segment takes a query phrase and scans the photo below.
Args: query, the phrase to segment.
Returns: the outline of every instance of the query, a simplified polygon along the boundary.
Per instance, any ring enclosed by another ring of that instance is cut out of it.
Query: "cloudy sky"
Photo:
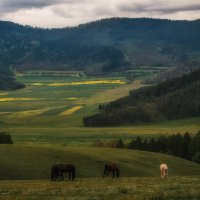
[[[200,19],[200,0],[0,0],[0,20],[12,21],[17,23],[40,27],[61,27],[72,26],[99,19],[113,17],[148,17],[157,18],[180,19],[188,19],[186,20]]]

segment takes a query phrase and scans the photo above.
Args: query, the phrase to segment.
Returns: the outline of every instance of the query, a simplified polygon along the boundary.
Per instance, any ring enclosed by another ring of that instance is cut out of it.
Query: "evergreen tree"
[[[187,159],[191,159],[189,152],[189,146],[191,142],[191,138],[188,132],[187,131],[184,135],[183,140],[183,158]]]
[[[13,142],[11,136],[9,134],[2,132],[0,134],[0,144],[13,144]]]
[[[122,139],[119,139],[116,145],[116,148],[124,148],[125,147],[124,143]]]

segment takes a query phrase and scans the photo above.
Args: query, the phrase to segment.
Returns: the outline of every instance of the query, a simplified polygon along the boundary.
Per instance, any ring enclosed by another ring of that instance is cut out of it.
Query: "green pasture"
[[[117,140],[121,138],[128,142],[135,137],[139,135],[143,137],[150,137],[162,134],[169,134],[184,133],[187,131],[192,134],[196,133],[200,128],[200,118],[195,118],[171,121],[162,121],[150,124],[143,124],[129,125],[117,127],[87,128],[83,126],[82,120],[84,116],[88,116],[98,112],[98,108],[99,104],[104,104],[124,96],[128,95],[129,91],[143,86],[139,80],[136,80],[131,83],[123,84],[114,84],[108,83],[80,85],[56,86],[48,86],[53,83],[94,81],[105,80],[116,80],[127,81],[124,77],[117,76],[109,77],[98,77],[72,76],[67,73],[61,76],[59,70],[54,77],[50,72],[39,72],[35,73],[31,72],[17,77],[18,81],[22,82],[26,84],[26,88],[14,91],[0,91],[0,130],[11,134],[15,143],[40,144],[48,144],[74,146],[92,146],[96,140],[108,141]],[[77,106],[82,107],[69,115],[60,115],[65,111],[72,109]],[[136,70],[161,70],[155,66],[149,69],[144,66]]]
[[[33,145],[0,145],[0,152],[1,161],[0,170],[0,179],[3,180],[45,179],[49,179],[50,175],[51,167],[53,164],[68,163],[73,163],[76,167],[76,178],[102,177],[105,162],[106,163],[116,163],[120,170],[120,177],[159,177],[159,165],[164,162],[168,164],[170,170],[169,172],[170,176],[191,176],[200,175],[200,169],[198,164],[183,159],[163,154],[139,151],[123,149],[107,148],[83,147],[58,147],[51,145],[47,146]]]
[[[77,199],[87,200],[92,199],[100,199],[107,200],[111,199],[128,200],[172,200],[195,200],[200,198],[199,194],[200,184],[200,170],[199,165],[192,162],[175,157],[163,154],[122,149],[77,147],[61,147],[33,145],[0,145],[0,152],[1,161],[0,170],[0,199],[4,200],[11,199],[36,199],[40,200],[47,199],[68,199],[72,200]],[[51,165],[62,163],[72,163],[76,165],[76,177],[75,181],[67,181],[68,175],[65,175],[65,181],[50,181]],[[111,178],[111,173],[109,177],[102,178],[105,163],[116,163],[120,170],[120,178]],[[159,166],[162,161],[168,163],[169,169],[169,177],[164,180],[160,178]]]
[[[94,128],[90,128],[79,126],[75,127],[71,126],[73,121],[79,117],[75,114],[73,119],[72,115],[70,118],[72,122],[68,121],[69,127],[60,127],[56,124],[53,123],[54,119],[52,119],[52,122],[48,125],[49,118],[52,118],[47,116],[47,125],[42,127],[42,124],[40,127],[34,126],[34,124],[21,126],[21,124],[17,125],[13,125],[10,127],[6,127],[9,125],[2,125],[1,131],[5,131],[11,134],[13,139],[15,143],[19,143],[36,144],[43,144],[47,145],[51,144],[61,146],[92,146],[97,140],[101,140],[103,142],[107,142],[115,140],[122,139],[127,143],[129,142],[137,136],[146,137],[146,138],[155,137],[163,134],[167,135],[179,133],[184,133],[187,131],[191,134],[196,134],[199,129],[199,118],[196,119],[182,120],[178,122],[165,123],[157,125],[143,125],[124,127],[114,127]],[[58,121],[59,124],[59,118]]]
[[[108,200],[112,199],[129,200],[178,200],[199,199],[200,179],[200,169],[198,164],[175,157],[163,154],[130,150],[126,149],[106,148],[101,148],[95,147],[99,140],[105,144],[122,138],[126,144],[132,139],[139,135],[142,137],[154,137],[163,134],[172,134],[189,132],[194,135],[200,128],[200,118],[194,118],[171,121],[167,120],[149,124],[139,124],[116,127],[97,127],[91,128],[83,126],[82,119],[85,116],[91,115],[98,112],[99,104],[103,104],[121,97],[128,95],[129,91],[143,86],[140,80],[136,80],[131,83],[121,84],[99,84],[56,86],[49,86],[49,84],[56,83],[101,80],[126,80],[123,76],[105,77],[93,77],[87,78],[82,74],[79,76],[66,74],[60,77],[58,72],[55,76],[44,74],[29,74],[17,77],[17,80],[26,84],[26,88],[14,91],[0,91],[0,132],[5,132],[10,133],[14,141],[14,145],[0,145],[0,156],[1,160],[0,169],[0,200],[22,199],[32,200],[30,199],[47,200],[53,199],[60,200],[74,200],[78,199],[89,200]],[[73,182],[66,181],[56,182],[51,182],[49,178],[52,164],[71,163],[76,164],[76,180]],[[121,175],[119,179],[113,179],[110,177],[102,178],[103,168],[105,163],[116,163],[120,169]],[[169,165],[169,177],[166,181],[160,178],[159,166],[163,161]],[[145,67],[140,70],[140,79],[146,72]],[[76,111],[63,116],[64,111],[72,110]],[[158,69],[152,68],[153,72]],[[76,110],[77,106],[81,109]]]

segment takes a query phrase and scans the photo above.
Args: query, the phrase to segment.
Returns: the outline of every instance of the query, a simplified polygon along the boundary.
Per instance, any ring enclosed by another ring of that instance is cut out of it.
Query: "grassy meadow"
[[[67,163],[73,163],[76,167],[76,178],[102,178],[105,163],[116,163],[120,170],[120,177],[159,177],[159,165],[163,162],[168,163],[170,176],[191,176],[200,175],[200,169],[198,164],[186,160],[163,154],[148,152],[138,151],[123,149],[106,148],[84,147],[55,147],[52,145],[48,146],[34,145],[0,145],[0,152],[1,161],[0,172],[0,180],[16,180],[49,179],[50,177],[51,166],[54,164]]]
[[[132,82],[128,81],[122,76],[116,75],[109,77],[87,77],[81,72],[62,72],[58,71],[54,73],[41,71],[29,71],[23,74],[17,74],[18,81],[26,84],[26,88],[15,91],[0,91],[0,131],[4,131],[11,134],[15,143],[20,143],[33,144],[37,143],[42,144],[53,144],[73,146],[90,146],[98,139],[109,141],[121,138],[128,141],[138,135],[146,137],[163,134],[168,134],[183,133],[187,131],[191,133],[196,133],[200,128],[199,118],[171,121],[163,121],[152,124],[144,124],[130,125],[119,127],[111,127],[93,128],[83,127],[82,118],[97,112],[99,104],[106,103],[127,95],[129,91],[143,86],[141,82],[139,78]],[[149,71],[144,67],[140,69],[140,79]],[[157,73],[158,68],[152,67],[152,73]],[[151,71],[149,73],[151,77]]]
[[[0,199],[3,200],[20,199],[31,200],[35,199],[40,200],[80,200],[78,199],[87,200],[108,200],[112,199],[119,200],[196,200],[200,199],[200,195],[199,191],[200,185],[199,177],[171,177],[166,180],[161,180],[163,179],[153,177],[135,178],[122,178],[116,179],[108,178],[104,179],[100,178],[83,178],[76,180],[73,182],[66,181],[64,182],[53,182],[46,180],[6,181],[0,181]]]
[[[0,132],[10,133],[14,141],[14,145],[0,145],[0,200],[23,199],[54,200],[74,200],[78,199],[89,200],[101,199],[106,200],[114,199],[133,200],[173,200],[200,199],[200,168],[198,164],[175,157],[163,154],[122,149],[104,148],[93,147],[96,141],[111,142],[120,138],[127,142],[139,135],[143,137],[153,137],[162,134],[172,134],[188,132],[192,134],[197,132],[200,128],[200,118],[195,118],[170,121],[162,121],[152,124],[140,124],[115,127],[89,128],[83,126],[82,117],[98,112],[98,105],[128,95],[129,91],[143,86],[140,79],[148,74],[147,69],[144,67],[137,71],[127,72],[138,77],[132,82],[128,81],[122,73],[109,77],[92,77],[88,78],[81,72],[55,72],[32,71],[17,75],[18,81],[26,84],[26,88],[14,91],[0,91]],[[68,181],[50,182],[50,172],[52,164],[71,163],[76,164],[76,179],[73,183]],[[116,163],[120,170],[120,179],[114,179],[110,177],[102,178],[104,163]],[[165,161],[169,166],[169,178],[163,181],[159,176],[159,165]],[[152,68],[151,77],[157,72],[158,68]]]

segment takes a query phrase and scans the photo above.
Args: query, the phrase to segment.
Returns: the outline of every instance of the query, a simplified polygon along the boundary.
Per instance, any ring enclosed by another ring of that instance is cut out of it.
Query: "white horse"
[[[168,177],[168,166],[165,164],[161,164],[160,167],[161,178],[163,178],[163,179]]]

